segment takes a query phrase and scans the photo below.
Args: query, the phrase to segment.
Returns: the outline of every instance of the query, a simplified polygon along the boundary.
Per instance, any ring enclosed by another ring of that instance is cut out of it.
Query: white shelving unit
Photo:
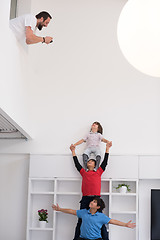
[[[127,222],[131,220],[136,223],[137,227],[134,229],[130,229],[121,227],[113,226],[115,225],[110,225],[109,238],[112,239],[123,239],[138,240],[138,180],[136,179],[115,179],[117,180],[112,179],[111,181],[110,179],[110,190],[111,188],[110,195],[110,209],[109,216],[114,219],[121,220],[119,221]],[[124,183],[130,186],[131,191],[123,194],[122,193],[118,193],[116,188],[118,184],[122,184]]]
[[[60,178],[29,178],[28,205],[27,232],[26,240],[60,240],[64,239],[69,240],[73,238],[74,233],[77,222],[77,218],[74,216],[57,212],[52,211],[52,203],[56,204],[57,203],[62,207],[68,208],[79,209],[79,202],[81,198],[81,178]],[[101,196],[105,202],[106,206],[104,213],[110,217],[118,220],[128,222],[126,221],[133,220],[138,225],[138,179],[102,179],[101,190]],[[138,240],[138,227],[135,229],[129,229],[116,226],[110,225],[106,227],[108,227],[109,235],[110,240],[118,239],[129,240]],[[48,210],[48,222],[47,227],[43,229],[39,227],[38,210],[43,208]],[[130,193],[122,194],[118,192],[115,188],[119,183],[125,183],[130,185],[131,191]]]

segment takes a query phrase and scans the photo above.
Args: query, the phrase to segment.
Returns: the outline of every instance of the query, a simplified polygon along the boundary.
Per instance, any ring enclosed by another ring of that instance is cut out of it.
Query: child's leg
[[[101,157],[102,156],[98,155],[96,157],[96,165],[95,169],[96,171],[99,167],[101,159]]]
[[[85,149],[85,150],[83,154],[83,162],[85,170],[87,170],[87,163],[91,152],[90,148],[89,148]]]
[[[87,154],[83,154],[83,162],[85,170],[87,170],[87,163],[89,158]]]
[[[99,147],[96,147],[95,149],[96,161],[96,165],[95,169],[96,171],[99,167],[101,159],[101,152]]]
[[[108,234],[105,224],[104,224],[101,229],[101,233],[102,237],[103,240],[108,240]]]

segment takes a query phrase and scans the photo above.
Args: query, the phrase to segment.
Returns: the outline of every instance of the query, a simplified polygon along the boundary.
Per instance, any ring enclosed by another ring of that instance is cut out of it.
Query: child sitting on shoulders
[[[83,154],[83,162],[85,170],[87,170],[87,163],[90,157],[90,155],[92,152],[95,156],[95,158],[91,158],[96,160],[96,165],[95,170],[97,170],[99,166],[101,158],[100,144],[101,142],[108,143],[109,143],[109,141],[103,137],[102,132],[103,134],[103,129],[100,123],[99,122],[95,122],[91,125],[91,129],[90,131],[87,135],[87,136],[82,139],[74,144],[75,148],[78,145],[83,144],[81,143],[86,142],[86,148]]]

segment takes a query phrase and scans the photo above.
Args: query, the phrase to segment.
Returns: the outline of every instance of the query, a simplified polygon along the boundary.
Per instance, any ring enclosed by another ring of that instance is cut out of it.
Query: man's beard
[[[41,23],[39,23],[38,28],[40,31],[42,30],[43,26],[42,27]]]

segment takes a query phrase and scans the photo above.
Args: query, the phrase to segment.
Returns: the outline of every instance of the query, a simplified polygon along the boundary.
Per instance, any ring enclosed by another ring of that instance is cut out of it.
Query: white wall
[[[0,108],[7,114],[20,126],[30,134],[31,134],[29,124],[30,124],[29,117],[27,100],[28,96],[28,92],[26,90],[26,84],[25,77],[27,80],[28,56],[27,49],[17,42],[12,32],[9,27],[10,5],[10,0],[1,0],[0,19],[3,23],[1,27],[0,40],[1,63],[0,82],[1,89],[0,100]]]
[[[0,239],[7,240],[25,240],[26,231],[27,213],[27,197],[29,166],[29,155],[13,154],[10,155],[2,154],[0,156],[0,190],[1,194],[0,201],[0,210],[1,214],[0,221],[1,228],[0,235]]]
[[[20,114],[24,123],[29,122],[30,130],[35,138],[31,141],[15,141],[1,142],[0,152],[19,152],[69,154],[68,146],[81,138],[89,131],[91,123],[96,120],[100,121],[104,128],[104,136],[109,139],[113,140],[112,154],[160,154],[160,144],[159,107],[160,97],[159,92],[160,82],[158,78],[154,78],[144,75],[136,70],[126,62],[119,48],[116,34],[118,18],[122,8],[126,1],[122,0],[93,0],[67,0],[43,1],[33,0],[31,6],[31,12],[34,14],[42,10],[49,11],[53,17],[53,19],[47,28],[36,34],[47,35],[53,35],[55,39],[55,43],[48,46],[40,43],[29,47],[27,70],[29,78],[24,83],[22,78],[20,84],[25,84],[26,92],[30,95],[27,99],[27,103],[30,109],[29,115],[24,120],[24,115]],[[6,97],[2,97],[4,104],[7,103]],[[80,154],[84,147],[78,147]],[[15,115],[18,113],[14,111]]]
[[[159,124],[160,116],[159,108],[160,98],[159,90],[160,82],[158,78],[154,78],[144,75],[136,70],[126,62],[119,48],[116,34],[118,17],[123,6],[127,0],[61,0],[31,1],[31,12],[35,14],[42,10],[50,11],[53,18],[48,28],[37,34],[46,35],[54,35],[55,43],[48,46],[40,44],[29,46],[27,51],[16,42],[8,27],[10,0],[1,0],[0,16],[2,24],[0,38],[1,66],[1,89],[0,102],[1,108],[5,111],[21,126],[27,131],[34,135],[34,139],[30,141],[15,140],[7,141],[0,140],[0,152],[5,154],[12,153],[37,153],[69,154],[69,145],[83,137],[89,131],[91,123],[96,120],[101,122],[104,128],[104,136],[113,141],[112,154],[160,154],[160,128]],[[6,234],[12,234],[12,240],[25,239],[25,226],[26,216],[27,186],[26,181],[29,169],[24,167],[29,163],[27,159],[20,162],[24,175],[17,171],[16,164],[12,158],[8,161],[13,163],[12,173],[7,159],[3,160],[0,159],[0,164],[5,163],[5,169],[3,173],[6,180],[2,189],[9,197],[7,201],[2,200],[3,214],[6,208],[8,217],[5,224],[11,226],[10,213],[18,212],[18,218],[22,220],[16,228],[15,236],[13,227],[11,232],[2,231],[3,240]],[[8,181],[13,175],[13,186],[8,186]],[[76,150],[80,154],[84,148],[84,144]],[[19,213],[19,206],[23,206],[23,211]],[[25,188],[19,187],[21,182]],[[24,195],[21,201],[20,195]],[[14,206],[10,200],[14,200]],[[16,191],[11,192],[12,188]]]

